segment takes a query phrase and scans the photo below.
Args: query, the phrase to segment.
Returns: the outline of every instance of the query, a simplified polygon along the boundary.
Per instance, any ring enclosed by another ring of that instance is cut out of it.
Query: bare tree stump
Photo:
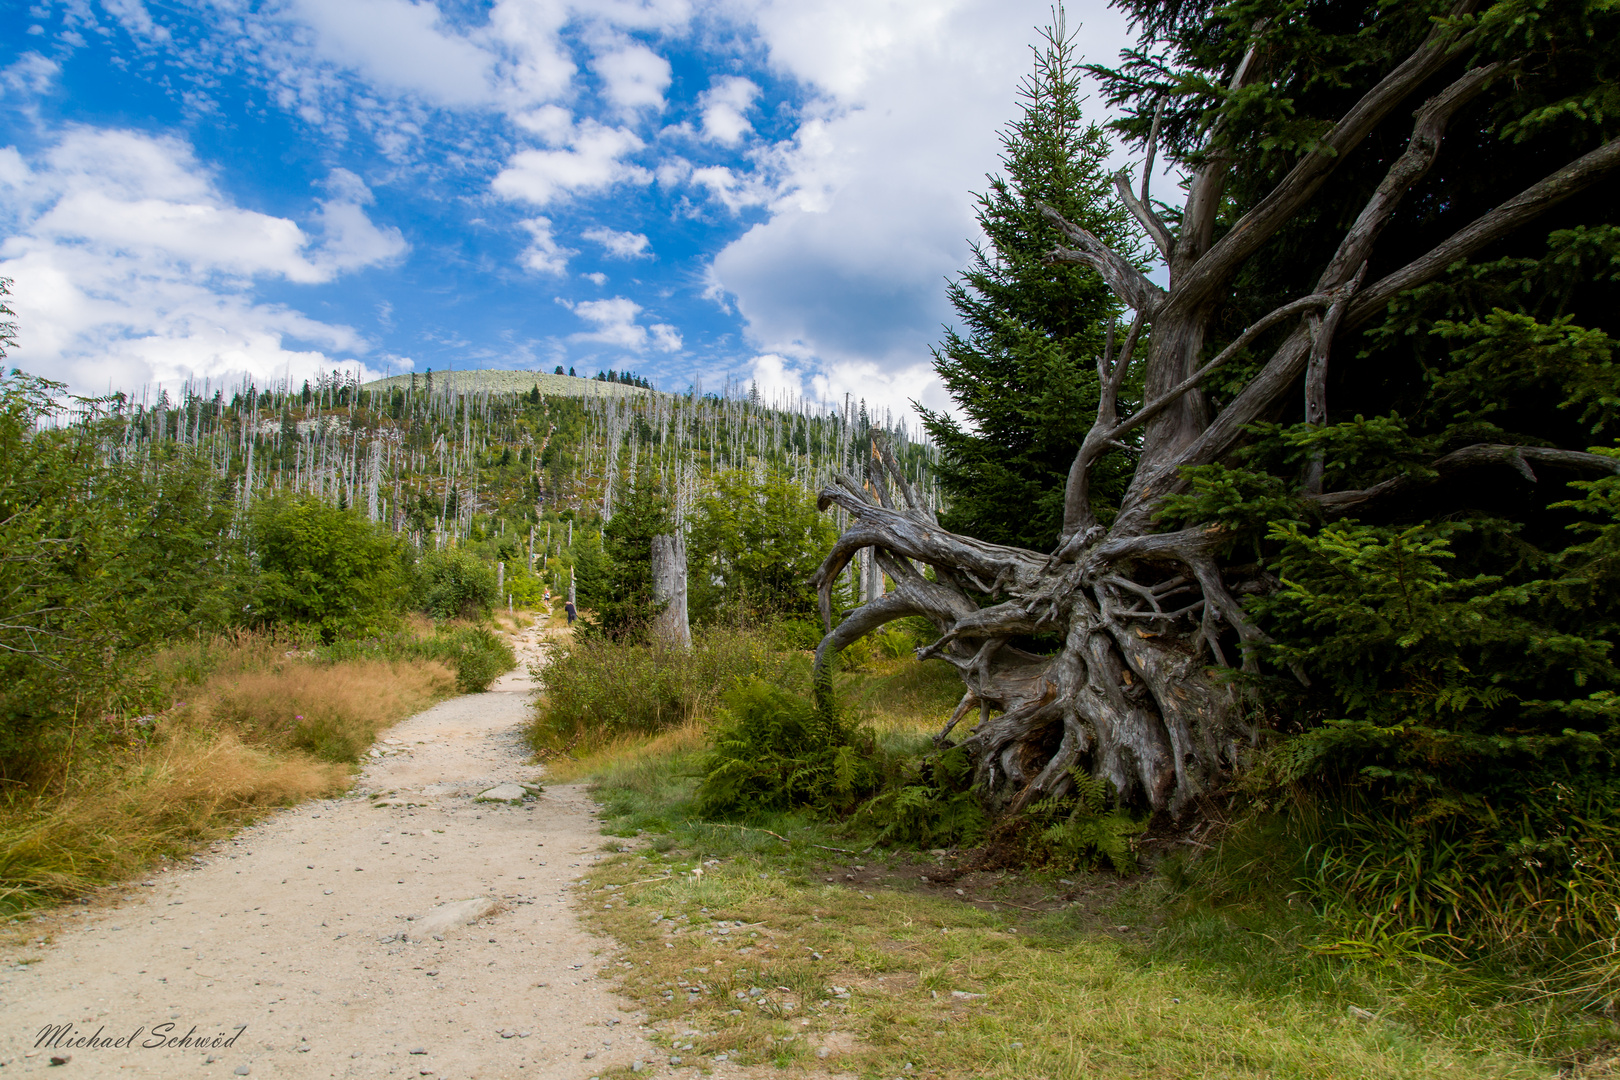
[[[661,606],[650,630],[654,639],[665,644],[686,647],[692,645],[687,608],[687,562],[684,538],[679,532],[653,537],[651,544],[651,569],[654,601]]]

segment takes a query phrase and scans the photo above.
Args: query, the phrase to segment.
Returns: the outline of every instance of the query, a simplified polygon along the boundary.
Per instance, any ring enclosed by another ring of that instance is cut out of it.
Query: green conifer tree
[[[659,609],[652,596],[651,543],[653,537],[673,532],[674,525],[668,499],[656,475],[644,465],[623,484],[615,501],[613,518],[603,529],[602,544],[608,563],[605,586],[594,610],[581,615],[582,629],[588,635],[602,635],[614,640],[641,641]]]
[[[987,540],[1051,550],[1061,527],[1065,478],[1095,413],[1098,393],[1096,359],[1120,307],[1094,269],[1071,264],[1049,264],[1044,257],[1064,241],[1035,203],[1042,200],[1123,251],[1132,248],[1126,213],[1113,196],[1104,163],[1110,147],[1101,128],[1083,119],[1080,57],[1060,9],[1034,49],[1034,68],[1018,89],[1023,113],[1002,135],[1005,176],[990,177],[988,190],[977,197],[977,216],[988,244],[975,244],[971,267],[949,286],[949,297],[961,319],[962,331],[950,330],[934,354],[936,367],[968,425],[947,414],[922,410],[928,431],[945,452],[938,472],[951,506],[941,519],[948,528]],[[1093,499],[1106,503],[1123,491],[1123,467],[1105,465],[1093,476]]]

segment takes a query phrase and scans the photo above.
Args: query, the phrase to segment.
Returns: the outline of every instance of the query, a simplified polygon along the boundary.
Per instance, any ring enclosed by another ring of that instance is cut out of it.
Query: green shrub
[[[743,817],[804,807],[823,813],[846,813],[878,787],[880,776],[875,735],[846,714],[816,707],[810,698],[757,679],[739,686],[726,696],[726,707],[713,734],[713,748],[702,764],[703,777],[697,792],[697,809],[702,816]]]
[[[619,643],[599,638],[577,639],[560,651],[540,673],[543,694],[529,738],[536,749],[576,745],[599,745],[624,735],[652,733],[712,714],[725,692],[747,678],[764,677],[778,680],[802,678],[808,664],[801,656],[785,656],[773,648],[765,631],[715,627],[698,633],[690,650],[658,644]]]
[[[254,598],[255,621],[263,625],[307,624],[317,627],[324,642],[396,626],[404,594],[400,544],[388,531],[353,512],[338,509],[314,497],[280,496],[259,501],[250,518],[249,545],[259,569]]]
[[[493,681],[516,665],[516,657],[511,647],[489,628],[478,626],[464,626],[440,630],[431,638],[423,639],[422,652],[428,658],[443,660],[456,669],[458,686],[464,693],[484,692]]]
[[[1049,821],[1039,834],[1040,852],[1048,866],[1064,870],[1092,870],[1107,862],[1117,873],[1124,874],[1137,870],[1137,858],[1132,839],[1146,830],[1146,822],[1137,820],[1120,808],[1114,790],[1107,780],[1094,777],[1078,768],[1070,772],[1075,785],[1075,795],[1038,809],[1035,816]]]
[[[321,650],[322,658],[334,661],[361,659],[429,659],[443,661],[457,672],[457,687],[464,693],[483,692],[496,678],[516,666],[516,655],[508,644],[488,628],[477,626],[439,627],[431,637],[420,637],[405,631],[359,639],[340,640]]]
[[[488,616],[494,604],[498,601],[495,569],[490,564],[464,551],[453,549],[426,553],[416,565],[416,585],[417,607],[438,619],[462,618],[471,620]]]
[[[889,659],[898,659],[911,656],[917,647],[917,642],[908,629],[896,624],[890,624],[870,634],[873,647],[882,656]]]

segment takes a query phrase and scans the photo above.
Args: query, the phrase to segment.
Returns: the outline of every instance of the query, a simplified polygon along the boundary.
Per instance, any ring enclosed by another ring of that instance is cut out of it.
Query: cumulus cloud
[[[609,257],[625,259],[649,258],[653,255],[649,250],[649,239],[646,235],[639,233],[617,231],[604,227],[596,227],[582,233],[585,238],[601,245]]]
[[[566,134],[566,147],[558,149],[530,149],[516,152],[491,184],[498,195],[543,207],[573,194],[601,190],[619,183],[650,184],[653,176],[648,170],[623,160],[628,155],[643,148],[643,141],[628,129],[608,127],[588,119]]]
[[[551,220],[545,217],[535,217],[519,222],[531,234],[531,241],[520,257],[520,261],[527,269],[540,273],[559,275],[565,274],[569,257],[577,252],[561,246],[553,236]]]
[[[729,76],[717,80],[699,98],[702,120],[702,134],[705,139],[729,146],[736,146],[753,128],[746,115],[760,93],[760,88],[752,81],[743,77]]]
[[[236,206],[220,192],[185,143],[131,132],[80,128],[30,162],[11,148],[0,154],[0,201],[10,234],[0,245],[0,275],[15,278],[16,308],[25,333],[13,359],[30,370],[99,390],[108,378],[125,387],[185,377],[247,372],[263,378],[330,367],[329,352],[364,353],[368,343],[350,327],[320,322],[284,305],[259,303],[252,293],[257,279],[319,284],[351,270],[396,258],[406,247],[397,230],[377,228],[361,209],[371,195],[356,175],[339,170],[328,180],[329,199],[315,201],[312,233],[291,220]]]
[[[589,67],[602,79],[604,96],[623,114],[632,114],[641,109],[662,111],[666,104],[664,94],[671,82],[671,67],[668,61],[642,44],[626,44],[593,58]]]
[[[45,93],[60,74],[60,64],[36,52],[31,51],[25,53],[14,62],[0,71],[0,97],[33,97]]]
[[[1027,0],[993,4],[967,0],[831,0],[813,5],[766,0],[749,8],[773,67],[813,91],[793,136],[749,158],[751,167],[715,166],[694,170],[690,181],[733,212],[762,205],[768,214],[716,255],[710,269],[708,294],[735,305],[760,356],[792,357],[807,394],[830,400],[848,392],[893,406],[910,397],[945,401],[929,363],[928,347],[954,317],[942,286],[967,261],[969,240],[979,233],[969,197],[998,166],[998,132],[1016,113],[1015,86],[1029,66],[1031,29],[1049,18],[1047,6]],[[1127,36],[1121,18],[1098,7],[1089,9],[1082,44],[1093,57],[1108,57]]]
[[[635,320],[642,310],[641,306],[624,297],[572,303],[559,298],[559,302],[595,328],[571,335],[570,340],[578,342],[595,342],[634,352],[644,352],[650,344],[659,351],[669,353],[678,352],[682,347],[682,337],[675,327],[666,323],[655,323],[645,327]]]

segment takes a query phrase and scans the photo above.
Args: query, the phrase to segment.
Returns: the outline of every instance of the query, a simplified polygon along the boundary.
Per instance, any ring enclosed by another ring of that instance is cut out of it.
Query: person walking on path
[[[568,624],[571,628],[577,617],[577,609],[574,602],[571,598],[565,605],[565,610]]]

